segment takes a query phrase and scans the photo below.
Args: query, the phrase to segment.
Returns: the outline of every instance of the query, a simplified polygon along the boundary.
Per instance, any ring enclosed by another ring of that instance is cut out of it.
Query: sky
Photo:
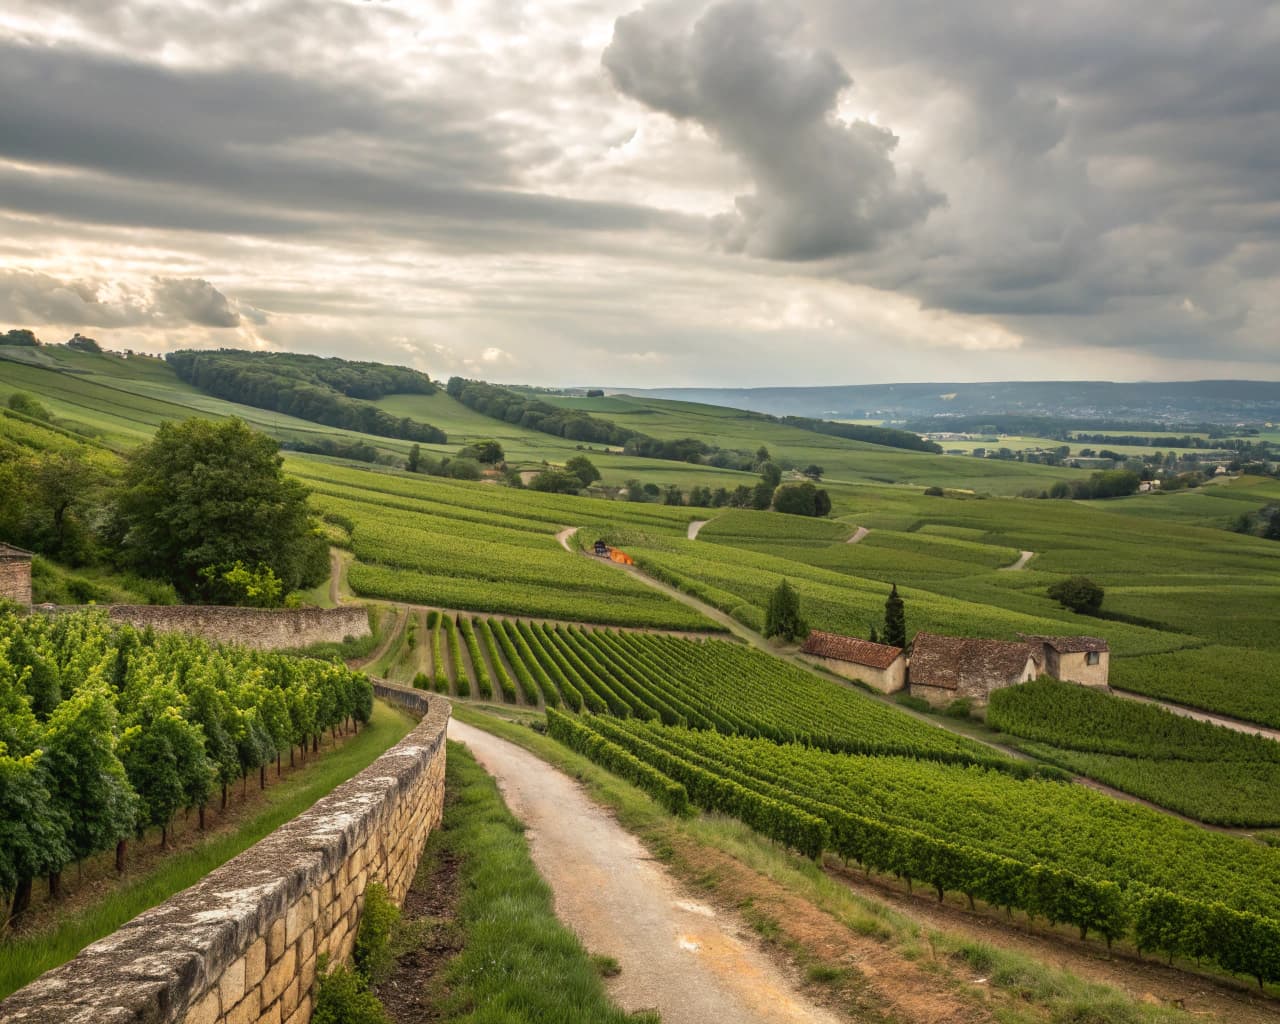
[[[430,373],[555,386],[797,385],[932,380],[1280,378],[1280,5],[1268,0],[1068,0],[1060,5],[1031,0],[727,0],[638,3],[603,0],[8,0],[0,9],[0,328],[25,327],[54,343],[81,331],[110,348],[157,352],[187,347],[285,349],[411,365]]]

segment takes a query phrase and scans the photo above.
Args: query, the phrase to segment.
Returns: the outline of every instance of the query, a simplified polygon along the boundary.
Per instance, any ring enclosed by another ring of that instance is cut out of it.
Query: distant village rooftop
[[[901,648],[815,630],[810,633],[802,648],[802,652],[813,656],[833,659],[871,668],[886,669],[904,653]]]
[[[912,650],[910,676],[912,684],[954,690],[975,688],[986,690],[1015,684],[1027,678],[1029,663],[1038,669],[1041,662],[1035,647],[1029,642],[1014,642],[980,638],[950,637],[921,632],[916,635]]]

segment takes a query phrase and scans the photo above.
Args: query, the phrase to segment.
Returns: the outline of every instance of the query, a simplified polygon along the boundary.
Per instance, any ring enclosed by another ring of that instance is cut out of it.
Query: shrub
[[[924,493],[926,496],[939,497],[943,497],[945,493],[943,489],[939,486],[934,485],[925,489]]]
[[[311,1020],[313,1024],[389,1024],[389,1019],[375,995],[369,991],[360,976],[347,967],[339,965],[325,972],[327,957],[322,957],[318,964],[317,985],[314,1008]]]
[[[1101,607],[1105,594],[1104,588],[1087,577],[1081,576],[1074,576],[1055,583],[1048,588],[1047,595],[1065,608],[1083,614],[1096,614]]]
[[[390,938],[392,930],[400,916],[400,912],[381,883],[373,882],[366,887],[364,895],[364,906],[360,918],[353,954],[353,959],[357,972],[370,984],[375,984],[383,978],[392,961]]]

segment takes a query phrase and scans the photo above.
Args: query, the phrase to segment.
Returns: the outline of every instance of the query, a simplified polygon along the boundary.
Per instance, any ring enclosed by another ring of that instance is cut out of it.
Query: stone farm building
[[[802,653],[833,673],[859,681],[883,693],[891,693],[901,690],[906,684],[907,660],[901,648],[815,630],[810,633],[802,648]]]
[[[921,632],[914,638],[909,673],[911,695],[925,700],[935,706],[942,706],[961,698],[969,698],[978,703],[986,703],[992,691],[1036,679],[1044,670],[1042,650],[1038,644],[977,638],[948,637]]]
[[[1109,644],[1100,638],[1083,636],[1065,637],[1022,635],[1022,639],[1040,649],[1044,673],[1056,679],[1094,687],[1107,687],[1109,678]]]
[[[14,602],[27,609],[31,608],[32,598],[32,587],[31,578],[33,553],[21,549],[0,541],[0,601],[9,601]]]

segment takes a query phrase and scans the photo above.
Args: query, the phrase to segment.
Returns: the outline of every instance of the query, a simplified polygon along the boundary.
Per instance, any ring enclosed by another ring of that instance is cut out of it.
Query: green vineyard
[[[263,786],[268,765],[316,751],[322,736],[370,720],[374,691],[365,677],[336,663],[210,645],[200,640],[112,626],[103,615],[92,613],[25,617],[0,613],[0,870],[0,892],[13,897],[15,915],[21,915],[35,877],[56,876],[67,865],[114,846],[121,864],[126,841],[148,828],[160,829],[162,844],[177,811],[203,808],[220,795],[225,808],[229,785],[257,774]]]
[[[643,787],[656,771],[654,795],[670,807],[681,803],[676,783],[692,805],[735,816],[768,836],[813,858],[827,851],[872,870],[934,887],[940,900],[948,892],[1079,928],[1109,941],[1130,936],[1140,949],[1213,961],[1225,969],[1267,981],[1280,980],[1280,850],[1210,833],[1139,807],[1119,803],[1082,787],[1041,779],[1020,779],[979,766],[960,766],[907,758],[838,755],[808,747],[600,717],[576,719],[548,710],[551,734],[604,765],[641,763],[621,772]]]

